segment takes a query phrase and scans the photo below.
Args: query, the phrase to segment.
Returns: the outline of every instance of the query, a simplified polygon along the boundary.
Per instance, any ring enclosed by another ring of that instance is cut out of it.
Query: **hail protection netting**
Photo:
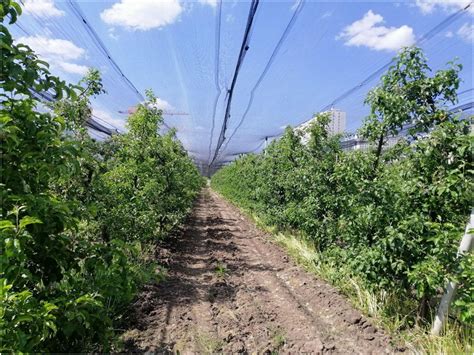
[[[70,82],[77,82],[90,66],[101,70],[107,94],[94,98],[91,134],[99,138],[115,130],[124,131],[126,117],[138,103],[143,102],[145,89],[152,88],[164,113],[165,122],[164,131],[174,126],[183,145],[205,171],[210,164],[216,168],[244,153],[261,151],[267,142],[279,136],[287,125],[295,126],[311,118],[314,113],[334,107],[347,112],[346,131],[355,132],[369,109],[362,103],[368,91],[375,85],[400,46],[413,43],[423,48],[433,70],[443,68],[447,62],[456,58],[464,65],[457,109],[472,110],[472,13],[468,1],[441,2],[275,1],[231,1],[203,0],[194,2],[173,0],[161,1],[62,1],[26,1],[25,12],[11,30],[18,41],[29,45],[51,64],[52,71]]]

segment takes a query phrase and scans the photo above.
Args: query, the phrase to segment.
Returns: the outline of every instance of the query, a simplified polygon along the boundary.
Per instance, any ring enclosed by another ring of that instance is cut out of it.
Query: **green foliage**
[[[224,278],[228,275],[229,271],[226,266],[225,264],[219,263],[218,263],[215,269],[215,272],[218,278]]]
[[[404,126],[410,125],[408,132],[411,137],[415,136],[421,132],[426,133],[435,125],[450,119],[450,115],[445,106],[449,103],[454,104],[457,99],[456,93],[460,83],[459,72],[462,68],[460,64],[450,63],[450,69],[437,71],[433,77],[429,76],[430,69],[420,48],[411,48],[400,53],[396,64],[390,67],[388,71],[381,79],[381,83],[369,93],[365,102],[371,105],[371,113],[366,119],[364,126],[360,132],[371,141],[377,143],[375,166],[377,168],[384,143],[389,135],[397,135]]]
[[[457,279],[460,284],[460,286],[457,291],[457,300],[455,301],[455,305],[459,313],[459,317],[461,321],[468,325],[472,325],[474,321],[474,256],[473,252],[463,256],[459,265],[459,271],[457,275]]]
[[[413,126],[408,130],[412,136],[420,132],[426,132],[435,125],[449,119],[450,115],[445,105],[449,103],[454,104],[457,100],[456,93],[460,83],[459,72],[462,68],[460,64],[450,63],[450,69],[437,71],[433,76],[428,76],[431,70],[420,48],[413,48],[401,52],[395,65],[391,66],[386,74],[382,76],[380,84],[368,94],[366,101],[371,107],[371,113],[367,118],[363,131],[368,139],[376,141],[381,133],[385,136],[389,134],[396,135],[408,122]]]
[[[55,322],[56,318],[51,312],[58,310],[56,305],[45,301],[40,301],[33,296],[32,292],[26,290],[19,292],[11,292],[12,285],[7,283],[7,279],[0,279],[1,299],[1,313],[0,334],[2,338],[1,351],[12,351],[12,343],[17,348],[25,352],[31,352],[38,347],[39,344],[54,335],[57,331]]]
[[[114,138],[117,151],[115,157],[108,162],[107,172],[103,176],[100,182],[102,191],[98,213],[104,221],[103,225],[103,235],[120,235],[123,240],[134,240],[146,238],[163,237],[180,221],[189,209],[202,183],[202,179],[181,145],[175,138],[175,132],[172,131],[163,136],[157,133],[159,126],[162,122],[161,111],[155,108],[156,98],[149,92],[148,103],[139,105],[135,114],[131,116],[128,122],[128,132]]]
[[[464,259],[462,263],[456,257],[457,247],[461,239],[474,196],[472,155],[470,150],[473,143],[468,121],[457,118],[444,107],[446,103],[456,101],[455,92],[459,84],[458,65],[429,77],[430,71],[420,49],[407,49],[399,55],[397,62],[382,79],[381,84],[369,94],[367,101],[371,106],[371,113],[361,131],[375,143],[384,142],[388,134],[396,134],[403,126],[411,125],[411,145],[404,139],[391,149],[383,150],[379,147],[373,151],[357,151],[343,152],[339,145],[339,138],[329,136],[327,129],[328,117],[320,114],[309,129],[311,136],[307,145],[303,145],[295,131],[287,129],[280,140],[272,142],[262,155],[247,155],[218,171],[212,178],[211,186],[238,205],[255,213],[266,223],[284,229],[297,230],[313,245],[325,262],[343,270],[351,270],[353,276],[364,281],[367,287],[375,291],[390,290],[404,299],[414,299],[419,304],[417,320],[430,321],[429,309],[437,303],[442,288],[448,279],[458,277],[456,270],[461,267],[462,288],[456,304],[461,313],[461,319],[472,320],[472,286],[474,279],[467,265],[471,257]]]
[[[162,137],[157,131],[162,120],[160,111],[152,107],[155,99],[152,95],[129,120],[129,132],[100,143],[91,140],[84,125],[91,116],[90,98],[105,92],[99,72],[93,69],[76,85],[70,85],[50,74],[47,63],[40,60],[28,46],[15,43],[3,23],[0,27],[1,62],[0,125],[0,194],[1,204],[0,227],[1,269],[0,352],[62,352],[111,351],[114,345],[114,323],[134,297],[140,285],[161,276],[156,264],[146,258],[156,237],[163,238],[187,213],[202,184],[202,179],[172,132]],[[14,1],[1,0],[0,5],[0,20],[13,23],[22,10]],[[55,99],[46,111],[37,108],[41,104],[34,93],[44,94],[55,92]]]

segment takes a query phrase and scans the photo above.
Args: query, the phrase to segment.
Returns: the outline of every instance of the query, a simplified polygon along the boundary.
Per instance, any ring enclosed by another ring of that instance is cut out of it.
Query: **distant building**
[[[332,109],[323,113],[329,113],[331,118],[331,120],[328,126],[328,131],[333,135],[338,134],[342,134],[345,132],[346,126],[346,112],[342,111],[338,109]]]
[[[333,109],[323,112],[329,114],[331,119],[328,125],[328,131],[330,135],[341,134],[345,133],[346,123],[346,112],[338,109]],[[310,126],[318,117],[314,117],[294,129],[303,133],[302,140],[303,144],[305,144],[309,141],[310,135],[307,130]]]
[[[350,134],[345,137],[341,139],[341,148],[346,151],[355,150],[361,150],[365,151],[370,149],[370,143],[365,139],[356,134]]]
[[[365,151],[376,148],[376,144],[370,144],[370,142],[364,138],[357,134],[349,134],[341,139],[341,148],[345,151],[356,150],[360,150]],[[385,150],[394,146],[398,143],[403,136],[399,135],[397,136],[390,136],[386,137],[385,142],[382,149]]]

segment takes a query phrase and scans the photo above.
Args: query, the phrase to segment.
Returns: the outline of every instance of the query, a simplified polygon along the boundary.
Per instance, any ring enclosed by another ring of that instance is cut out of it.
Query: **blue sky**
[[[357,85],[374,71],[388,62],[402,46],[411,45],[439,23],[466,5],[469,1],[340,1],[311,1],[307,0],[262,82],[255,92],[254,101],[243,123],[219,156],[219,160],[231,159],[234,153],[250,151],[260,147],[264,137],[279,134],[286,125],[296,125],[306,120],[345,91]],[[216,26],[219,4],[216,0],[189,1],[171,0],[118,0],[114,1],[80,1],[76,3],[124,73],[142,94],[148,88],[152,88],[159,99],[159,106],[167,112],[187,115],[165,115],[166,124],[178,128],[178,137],[197,160],[206,161],[208,157],[214,104],[218,91],[216,87]],[[28,44],[50,62],[54,72],[72,82],[77,81],[88,67],[97,67],[102,71],[107,93],[93,101],[95,116],[123,130],[126,114],[121,113],[141,101],[115,70],[74,12],[68,0],[25,0],[25,13],[12,31],[18,40]],[[251,92],[300,1],[261,1],[255,19],[248,52],[237,81],[227,137],[234,131],[248,104]],[[212,145],[214,150],[224,116],[226,90],[229,88],[243,35],[250,3],[246,1],[222,1],[220,47],[218,55],[219,88],[222,92],[218,99]],[[460,91],[472,89],[473,36],[473,9],[465,12],[422,46],[433,69],[443,68],[447,62],[457,57],[464,66]],[[359,127],[367,110],[363,103],[366,92],[377,83],[373,80],[335,106],[347,112],[347,129],[352,132]],[[460,96],[460,103],[472,101],[473,90]]]

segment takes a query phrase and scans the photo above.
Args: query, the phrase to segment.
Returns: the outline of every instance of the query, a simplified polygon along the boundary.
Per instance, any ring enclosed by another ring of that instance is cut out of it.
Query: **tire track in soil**
[[[158,284],[147,285],[129,311],[128,329],[123,335],[126,350],[132,352],[171,352],[192,353],[217,352],[232,353],[348,353],[371,354],[390,353],[395,351],[389,344],[390,338],[377,329],[331,286],[311,275],[293,263],[282,249],[269,241],[268,236],[259,230],[235,208],[210,189],[205,189],[199,198],[184,228],[157,249],[157,259],[168,267],[168,278]]]

